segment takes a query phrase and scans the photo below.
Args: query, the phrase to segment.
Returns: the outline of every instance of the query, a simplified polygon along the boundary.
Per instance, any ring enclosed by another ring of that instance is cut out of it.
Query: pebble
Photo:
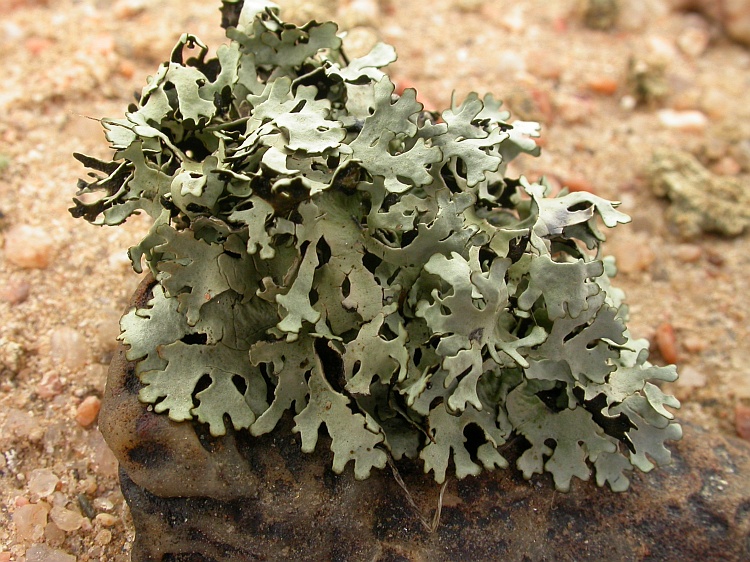
[[[120,334],[120,327],[119,323],[121,315],[113,310],[109,310],[103,312],[96,324],[96,337],[99,350],[107,352],[113,351],[117,348],[118,344],[117,338]]]
[[[675,257],[682,263],[694,263],[700,260],[703,254],[702,248],[696,244],[686,244],[679,244],[675,249],[674,252]]]
[[[711,170],[718,175],[729,176],[734,176],[740,173],[742,169],[739,163],[735,159],[730,156],[725,156],[721,158],[711,166]]]
[[[102,546],[106,545],[110,543],[112,539],[112,533],[107,529],[101,529],[94,538],[94,542],[98,545]]]
[[[692,354],[696,354],[700,353],[704,351],[708,348],[708,343],[705,338],[697,336],[687,336],[683,342],[683,346],[687,352]]]
[[[614,95],[617,91],[619,87],[619,83],[616,79],[602,76],[589,80],[587,84],[588,89],[595,93],[608,96]]]
[[[28,225],[16,225],[8,230],[5,234],[5,241],[4,245],[5,257],[9,262],[19,267],[33,269],[44,269],[51,263],[54,246],[49,234],[44,229]]]
[[[372,28],[360,26],[349,30],[343,40],[343,46],[347,55],[350,59],[354,59],[363,57],[371,52],[378,42],[378,35]]]
[[[648,237],[644,235],[634,234],[625,237],[621,237],[615,240],[608,247],[615,259],[618,272],[629,275],[647,271],[651,266],[655,260],[655,254],[651,247]]]
[[[706,386],[707,378],[705,374],[690,366],[680,367],[679,376],[677,380],[677,385],[684,388],[700,388]]]
[[[101,400],[96,396],[88,396],[80,403],[76,410],[75,419],[78,424],[83,427],[87,427],[93,424],[97,419],[101,406]]]
[[[1,434],[5,437],[12,435],[20,439],[27,439],[37,427],[38,425],[32,414],[28,412],[24,412],[15,408],[11,408],[8,412],[7,418]]]
[[[51,518],[62,531],[71,532],[80,529],[83,524],[84,518],[80,513],[60,506],[54,506],[49,514]]]
[[[76,556],[67,553],[62,550],[50,547],[44,544],[34,544],[26,552],[26,562],[76,562]]]
[[[18,536],[24,540],[32,541],[36,541],[42,538],[47,522],[47,518],[50,511],[49,505],[44,502],[40,502],[35,504],[29,504],[17,507],[12,516],[12,519],[16,527],[16,532]]]
[[[40,398],[47,400],[56,397],[62,392],[63,385],[58,373],[54,372],[48,372],[43,375],[42,379],[35,389]]]
[[[656,328],[655,337],[657,347],[663,359],[669,364],[676,364],[679,359],[675,330],[672,324],[668,322],[664,322]]]
[[[66,326],[62,326],[53,331],[50,340],[50,355],[55,362],[73,371],[81,368],[89,361],[90,355],[90,345],[79,331]]]
[[[12,305],[20,304],[26,300],[30,293],[30,284],[23,280],[16,278],[12,278],[0,287],[0,300],[4,301]]]
[[[681,51],[689,56],[696,58],[704,54],[707,49],[710,42],[710,32],[702,27],[693,26],[689,26],[680,33],[677,39],[677,45]]]
[[[23,366],[25,353],[22,345],[6,338],[0,337],[0,374],[10,377],[18,373]]]
[[[89,432],[88,444],[93,452],[93,469],[98,475],[109,478],[113,478],[117,476],[118,472],[118,462],[114,454],[105,441],[101,433],[97,428]]]
[[[456,9],[462,12],[467,13],[478,12],[482,7],[486,0],[454,0],[453,5]]]
[[[7,552],[3,551],[4,552],[0,552],[0,562],[10,562],[11,560],[11,552]]]
[[[95,520],[105,527],[111,527],[117,524],[119,518],[111,514],[105,513],[99,513],[95,518]]]
[[[708,118],[703,112],[696,110],[687,110],[681,111],[670,109],[662,109],[656,113],[662,125],[669,128],[689,132],[703,132],[708,125]]]
[[[44,535],[46,544],[53,547],[57,547],[61,546],[64,542],[66,537],[65,533],[53,522],[49,522],[45,528],[45,532]]]
[[[43,498],[51,495],[55,490],[60,480],[54,473],[52,470],[45,468],[33,470],[30,474],[28,485],[29,492]]]
[[[740,404],[735,407],[735,425],[737,433],[744,440],[750,441],[750,407]]]

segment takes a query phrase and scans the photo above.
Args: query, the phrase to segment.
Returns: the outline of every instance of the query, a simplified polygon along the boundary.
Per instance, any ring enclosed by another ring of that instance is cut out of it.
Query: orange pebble
[[[76,413],[75,418],[78,424],[84,427],[91,425],[96,420],[101,407],[101,400],[95,396],[87,396],[78,407]]]
[[[655,335],[657,347],[660,353],[666,362],[670,364],[674,364],[678,362],[679,356],[678,356],[676,336],[674,328],[671,323],[665,322],[657,327]]]
[[[617,91],[619,86],[618,81],[612,78],[604,77],[599,77],[589,81],[587,85],[590,90],[595,93],[610,96],[614,95]]]

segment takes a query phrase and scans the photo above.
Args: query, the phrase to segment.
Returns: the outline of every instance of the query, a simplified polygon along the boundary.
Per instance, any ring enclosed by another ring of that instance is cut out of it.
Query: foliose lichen
[[[341,472],[351,460],[360,480],[392,458],[418,458],[440,483],[451,468],[458,478],[509,465],[501,452],[512,436],[523,436],[528,446],[516,463],[525,476],[549,471],[558,489],[568,491],[573,475],[624,491],[632,467],[646,471],[671,459],[664,442],[682,435],[668,408],[680,405],[654,383],[676,379],[675,367],[654,367],[647,362],[647,342],[629,337],[622,293],[609,285],[615,264],[600,255],[599,219],[609,228],[629,220],[613,203],[587,192],[550,194],[546,184],[505,177],[506,164],[521,153],[537,154],[537,123],[511,121],[498,100],[473,94],[440,113],[426,112],[409,88],[399,95],[381,68],[396,59],[393,48],[380,44],[364,57],[348,61],[335,24],[311,22],[300,27],[283,22],[271,2],[223,0],[230,42],[207,59],[207,47],[192,35],[184,35],[123,119],[102,120],[115,155],[112,162],[76,155],[93,172],[81,183],[72,213],[95,224],[117,225],[141,210],[154,217],[149,233],[128,252],[136,272],[145,263],[158,282],[148,307],[130,310],[121,320],[122,339],[143,385],[139,399],[176,420],[207,423],[213,436],[225,434],[228,424],[257,436],[272,431],[286,411],[292,413],[303,452],[314,450],[323,424],[331,438],[334,471]]]

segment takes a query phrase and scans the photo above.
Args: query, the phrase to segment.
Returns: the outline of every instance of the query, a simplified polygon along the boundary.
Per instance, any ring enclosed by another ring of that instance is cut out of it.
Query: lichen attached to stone
[[[609,228],[629,220],[613,203],[586,192],[550,196],[547,185],[505,177],[506,164],[521,153],[536,154],[537,124],[510,120],[495,97],[471,95],[441,113],[426,112],[409,88],[399,96],[381,68],[396,59],[392,48],[379,44],[368,56],[348,61],[334,24],[313,22],[300,27],[283,22],[270,1],[224,1],[230,42],[207,59],[207,47],[192,35],[184,35],[123,119],[102,120],[115,155],[112,162],[76,155],[93,172],[79,184],[79,194],[101,193],[99,200],[79,196],[70,212],[95,224],[117,225],[141,210],[154,218],[149,234],[128,252],[137,272],[146,264],[158,282],[147,308],[133,309],[123,317],[121,338],[143,384],[140,399],[177,421],[198,420],[220,436],[231,426],[259,435],[272,431],[287,411],[293,416],[303,451],[313,451],[324,425],[330,438],[334,471],[341,472],[351,460],[356,478],[365,478],[390,458],[420,458],[439,483],[452,471],[460,478],[507,465],[502,449],[514,435],[524,437],[527,447],[516,463],[525,476],[548,471],[560,490],[568,490],[573,476],[586,480],[594,470],[598,484],[624,490],[633,466],[645,471],[670,460],[664,442],[681,436],[669,410],[679,405],[653,382],[675,380],[675,369],[647,364],[647,344],[628,335],[621,293],[609,286],[614,264],[600,256],[599,220]]]

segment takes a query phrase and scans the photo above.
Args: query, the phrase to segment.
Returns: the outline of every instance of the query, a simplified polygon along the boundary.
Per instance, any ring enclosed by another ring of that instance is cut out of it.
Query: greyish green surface
[[[502,448],[515,434],[529,442],[516,464],[526,477],[547,470],[560,490],[568,490],[573,476],[588,480],[593,467],[598,484],[624,491],[633,466],[645,471],[670,460],[664,442],[682,434],[667,408],[679,406],[652,381],[675,380],[675,369],[650,366],[645,341],[629,339],[621,293],[609,286],[614,264],[600,258],[598,220],[611,227],[629,220],[613,203],[584,192],[549,197],[546,185],[503,177],[507,163],[520,153],[537,153],[535,123],[511,122],[492,96],[471,96],[440,114],[424,112],[412,89],[395,96],[393,82],[379,69],[395,59],[393,49],[381,44],[363,59],[347,60],[335,24],[312,22],[300,28],[281,21],[272,3],[244,2],[237,26],[227,29],[230,40],[211,60],[199,39],[185,34],[125,118],[103,121],[116,156],[110,163],[79,155],[94,177],[79,184],[79,194],[105,192],[95,203],[77,199],[71,213],[96,224],[117,225],[141,210],[154,217],[152,229],[129,253],[137,272],[144,261],[158,282],[148,306],[132,310],[122,318],[122,338],[143,385],[139,398],[177,421],[198,419],[216,436],[226,433],[226,423],[256,435],[271,433],[287,410],[292,412],[303,452],[314,451],[323,424],[330,437],[333,470],[341,473],[351,460],[360,479],[385,466],[388,456],[418,458],[439,483],[451,469],[460,478],[507,465]]]

